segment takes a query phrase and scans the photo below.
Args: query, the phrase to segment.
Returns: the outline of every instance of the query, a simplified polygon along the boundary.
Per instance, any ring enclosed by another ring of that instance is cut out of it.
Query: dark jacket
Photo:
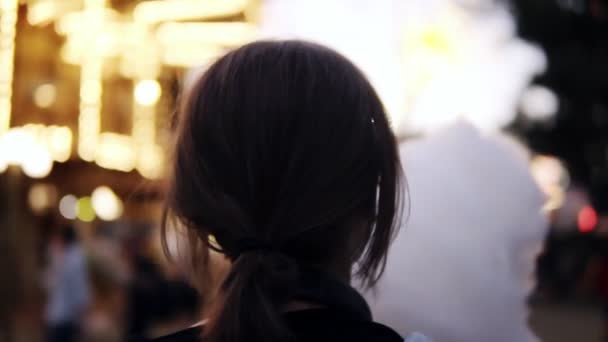
[[[403,338],[393,330],[383,325],[372,321],[371,313],[368,305],[358,292],[350,286],[325,274],[313,271],[304,271],[302,275],[299,288],[294,291],[294,300],[307,301],[322,305],[322,308],[310,309],[284,313],[285,322],[297,341],[305,342],[310,341],[320,342],[329,341],[366,342],[402,342]],[[185,330],[153,340],[157,342],[204,342],[202,336],[204,325]]]

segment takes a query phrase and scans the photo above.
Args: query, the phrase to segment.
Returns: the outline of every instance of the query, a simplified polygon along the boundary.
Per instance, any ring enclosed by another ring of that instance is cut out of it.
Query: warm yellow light
[[[134,92],[135,101],[139,104],[145,106],[150,106],[155,104],[159,100],[161,93],[161,88],[159,83],[155,80],[142,80],[137,83],[135,87]]]
[[[19,155],[16,150],[11,147],[16,146],[14,142],[20,142],[27,141],[27,137],[20,131],[12,129],[3,135],[0,135],[0,157],[3,163],[7,165],[19,165],[20,161]]]
[[[89,197],[83,197],[78,199],[76,203],[76,217],[82,221],[87,222],[92,222],[95,218],[95,212],[93,208],[91,198]]]
[[[448,11],[442,15],[442,20],[427,22],[419,22],[409,25],[404,35],[402,52],[403,60],[404,79],[408,89],[406,97],[407,102],[414,103],[422,91],[424,91],[437,76],[447,74],[446,70],[452,70],[458,61],[460,50],[463,44],[463,36],[458,25],[460,21],[460,11]]]
[[[455,50],[456,39],[446,28],[429,26],[413,29],[406,36],[403,53],[405,70],[413,70],[406,77],[410,88],[415,92],[423,89],[434,76],[441,73],[444,68],[447,68],[453,64],[456,58],[456,48]]]
[[[78,153],[83,160],[91,161],[95,158],[100,129],[100,122],[102,87],[103,57],[97,53],[95,45],[104,27],[104,17],[106,6],[106,0],[84,0],[83,18],[87,25],[83,27],[79,34],[87,35],[86,44],[83,44],[83,52],[81,64],[80,87],[80,103]]]
[[[77,35],[92,29],[93,30],[97,29],[93,26],[98,23],[89,20],[91,13],[91,9],[90,6],[88,11],[75,11],[64,14],[55,22],[55,29],[58,34],[65,35]],[[104,21],[114,22],[120,19],[120,13],[113,9],[106,7],[101,9],[100,4],[93,4],[98,7],[94,8],[93,9],[95,16],[101,16]],[[112,23],[112,25],[120,25],[117,23]]]
[[[77,198],[73,195],[69,194],[62,197],[59,203],[59,209],[60,213],[64,218],[69,219],[74,219],[76,218],[77,206]]]
[[[26,133],[22,128],[13,128],[6,133],[0,137],[0,143],[2,150],[3,158],[8,165],[21,165],[22,159],[24,156],[23,149],[27,148],[33,144],[33,140],[31,136]]]
[[[53,105],[56,99],[56,88],[54,84],[46,83],[48,84],[43,84],[37,87],[34,92],[33,99],[36,106],[43,108],[47,108]]]
[[[71,153],[72,133],[69,127],[61,126],[47,126],[40,124],[27,124],[20,127],[14,127],[10,129],[3,139],[4,143],[13,146],[8,153],[14,156],[10,157],[14,164],[20,164],[23,157],[27,155],[21,151],[29,148],[33,145],[37,145],[41,146],[47,150],[53,160],[63,162],[69,159]]]
[[[61,52],[61,58],[66,62],[72,64],[78,64],[82,63],[84,55],[90,53],[104,58],[120,56],[128,47],[124,46],[125,44],[123,35],[126,34],[119,28],[115,28],[116,32],[108,31],[100,32],[94,45],[89,44],[90,38],[84,35],[75,33],[67,36],[67,40],[63,46]],[[92,50],[90,51],[85,50],[85,47]]]
[[[38,0],[28,4],[27,16],[27,20],[30,25],[43,25],[64,16],[71,11],[78,10],[80,5],[79,1],[74,1],[42,0]]]
[[[23,156],[22,155],[21,167],[24,173],[28,176],[34,178],[42,178],[47,176],[52,171],[53,161],[51,155],[45,147],[38,144],[36,144],[22,150]]]
[[[78,153],[81,158],[86,161],[92,161],[95,159],[95,155],[97,147],[97,145],[93,139],[91,139],[85,138],[87,139],[80,138],[79,141],[78,149]]]
[[[93,103],[95,104],[99,102],[102,94],[102,87],[100,79],[90,79],[88,80],[84,80],[81,84],[80,96],[83,103]]]
[[[48,147],[51,155],[55,161],[64,162],[68,160],[71,154],[72,138],[72,131],[67,127],[52,126],[47,129],[49,130],[47,138]]]
[[[446,32],[441,30],[437,28],[431,28],[421,33],[420,40],[423,47],[437,54],[441,54],[446,55],[452,52],[453,47],[452,45],[454,42],[450,40],[450,38]]]
[[[118,218],[122,215],[123,211],[123,205],[121,200],[109,187],[105,186],[100,186],[93,191],[91,199],[93,208],[98,217],[103,220],[110,221],[114,220]]]
[[[8,163],[6,160],[6,159],[2,153],[2,147],[0,147],[0,173],[3,173],[8,167]]]
[[[451,58],[455,51],[457,42],[454,33],[449,31],[448,27],[436,26],[424,26],[413,28],[407,32],[404,43],[404,54],[405,58],[409,58],[413,55],[425,54],[426,55],[441,56],[444,58]]]
[[[9,154],[10,149],[7,143],[6,139],[6,135],[2,136],[0,134],[0,173],[3,173],[8,167],[10,163],[10,152]]]
[[[114,133],[105,132],[100,134],[100,138],[96,153],[95,160],[96,164],[104,168],[128,172],[135,168],[136,160],[136,151],[131,137]]]
[[[140,2],[135,8],[133,14],[136,21],[141,21],[151,23],[166,21],[175,21],[193,19],[208,19],[233,15],[243,12],[249,4],[250,0],[208,0],[204,1],[196,0],[183,0],[179,1],[163,0],[150,1]]]
[[[135,168],[146,178],[157,178],[162,175],[164,155],[156,143],[156,128],[155,107],[162,95],[162,89],[157,79],[164,61],[168,65],[187,66],[199,65],[215,58],[231,46],[239,45],[254,39],[257,35],[255,26],[239,22],[198,24],[194,23],[179,24],[167,22],[179,19],[220,19],[228,15],[239,14],[247,10],[253,2],[249,0],[194,0],[164,1],[156,0],[137,3],[133,13],[134,21],[125,20],[124,16],[109,8],[110,1],[105,0],[83,0],[81,4],[82,10],[62,14],[56,22],[55,30],[67,38],[61,53],[63,59],[81,66],[80,95],[80,109],[77,150],[82,160],[93,161],[101,167],[129,172]],[[133,90],[134,101],[132,133],[130,137],[112,133],[102,133],[101,128],[102,99],[104,90],[103,83],[103,69],[105,58],[119,56],[120,70],[136,81]],[[56,145],[65,145],[64,138],[57,136],[55,141]]]
[[[565,168],[560,160],[555,157],[543,155],[538,155],[533,158],[530,165],[533,176],[538,185],[542,188],[552,185],[557,185],[566,188],[569,184],[569,177]]]
[[[80,64],[82,61],[82,52],[80,48],[76,47],[68,41],[61,48],[60,52],[60,56],[62,61],[68,64]]]
[[[78,152],[81,158],[86,161],[92,161],[94,158],[99,136],[100,117],[99,116],[99,107],[82,107],[79,118],[79,129]]]
[[[132,136],[137,143],[141,150],[147,148],[148,144],[154,144],[156,135],[156,130],[154,116],[154,112],[149,112],[145,110],[150,108],[148,107],[142,108],[135,108],[134,113],[134,120],[133,125]]]
[[[563,204],[565,196],[565,192],[569,185],[570,177],[567,170],[559,159],[551,156],[540,155],[533,158],[530,165],[531,172],[534,179],[547,198],[547,202],[545,204],[544,210],[549,211],[560,208]]]
[[[555,186],[550,186],[545,189],[544,192],[546,196],[546,201],[542,209],[545,212],[550,212],[558,209],[562,207],[564,203],[565,199],[565,191],[559,187]]]
[[[157,179],[161,177],[163,173],[164,169],[164,156],[162,148],[156,144],[152,145],[148,145],[140,149],[140,157],[138,161],[137,169],[142,176],[149,179]]]
[[[1,136],[0,142],[2,158],[6,164],[20,166],[26,175],[33,178],[42,178],[47,176],[52,169],[53,164],[53,160],[44,142],[44,125],[27,125],[25,126],[11,129],[5,134]]]
[[[51,184],[39,183],[35,183],[30,189],[28,195],[28,200],[30,207],[34,213],[40,213],[48,209],[53,206],[57,199],[57,191],[55,187]]]
[[[39,1],[28,6],[27,17],[28,23],[31,25],[37,25],[42,23],[47,22],[52,19],[55,15],[58,3],[57,1]]]
[[[15,39],[17,20],[18,0],[1,0],[0,5],[0,87],[4,88],[5,92],[0,95],[0,136],[10,128],[10,120],[12,108],[11,102],[12,96],[12,89],[14,66]]]

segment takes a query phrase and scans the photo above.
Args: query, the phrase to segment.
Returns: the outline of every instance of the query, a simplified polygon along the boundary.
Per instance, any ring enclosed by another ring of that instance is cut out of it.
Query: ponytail
[[[210,320],[205,329],[206,341],[218,342],[263,341],[273,342],[286,341],[290,340],[290,334],[283,320],[282,312],[291,294],[290,289],[294,288],[298,277],[297,267],[294,260],[280,253],[266,250],[252,250],[242,254],[236,258],[228,275],[221,287],[217,301],[212,309]]]

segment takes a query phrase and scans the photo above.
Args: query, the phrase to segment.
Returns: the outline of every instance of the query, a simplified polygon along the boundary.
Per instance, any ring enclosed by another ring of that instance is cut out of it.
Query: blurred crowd
[[[199,319],[199,295],[174,268],[168,267],[158,258],[150,232],[143,232],[136,236],[118,237],[110,234],[91,236],[84,242],[73,225],[63,225],[51,233],[45,246],[48,257],[45,258],[43,283],[46,293],[44,316],[46,341],[97,341],[101,342],[122,341],[131,336],[162,336],[193,324]]]

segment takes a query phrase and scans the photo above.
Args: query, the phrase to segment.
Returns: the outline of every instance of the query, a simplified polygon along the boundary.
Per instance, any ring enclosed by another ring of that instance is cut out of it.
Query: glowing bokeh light
[[[72,131],[67,127],[50,126],[47,137],[47,142],[49,151],[54,160],[59,162],[63,162],[67,161],[70,157],[71,153],[72,141]]]
[[[92,161],[94,160],[101,127],[101,120],[102,100],[103,90],[102,85],[104,60],[103,56],[98,53],[95,44],[101,37],[106,19],[106,0],[89,0],[84,2],[83,12],[86,19],[86,24],[82,29],[77,31],[79,35],[86,37],[82,45],[82,55],[80,59],[80,95],[78,131],[78,153],[81,158],[86,161]]]
[[[164,154],[162,148],[156,144],[144,147],[141,152],[140,157],[138,161],[137,169],[142,176],[149,179],[157,179],[161,177],[163,173],[164,169]]]
[[[0,87],[0,94],[0,135],[6,132],[10,127],[12,107],[12,93],[14,65],[15,41],[18,18],[19,0],[2,0],[0,3]]]
[[[19,4],[19,0],[2,0],[0,3],[0,11],[2,14],[0,17],[0,89],[2,89],[0,92],[0,135],[4,134],[9,129],[11,122],[12,103],[13,89],[13,75],[15,64],[15,38],[17,31],[17,27]]]
[[[538,155],[533,158],[530,164],[530,169],[534,179],[547,198],[547,201],[544,208],[545,211],[551,211],[560,208],[563,204],[565,196],[565,191],[568,187],[570,182],[570,177],[568,172],[560,160],[552,156]]]
[[[12,165],[20,165],[22,160],[22,148],[31,144],[32,144],[31,138],[27,135],[25,131],[20,129],[11,129],[5,134],[0,137],[0,146],[2,150],[3,157],[7,164]]]
[[[75,219],[77,215],[76,216],[77,208],[77,200],[76,196],[69,194],[61,198],[60,202],[59,203],[59,211],[62,216],[67,219]]]
[[[21,163],[21,168],[26,175],[32,178],[44,178],[51,172],[53,165],[53,160],[47,149],[43,145],[35,144],[22,149],[21,152],[23,153]]]
[[[48,108],[52,106],[55,102],[56,98],[56,89],[55,85],[48,83],[38,86],[35,90],[33,96],[33,100],[35,105],[41,108]]]
[[[155,104],[159,100],[161,93],[161,88],[159,83],[155,80],[142,80],[135,85],[134,93],[135,101],[141,105],[146,106],[150,106]]]
[[[47,1],[40,1],[36,3],[30,5],[27,12],[27,20],[30,25],[37,25],[41,23],[48,22],[53,16],[56,10],[53,1]]]
[[[72,132],[68,127],[62,126],[46,126],[39,124],[27,124],[23,126],[10,128],[6,134],[0,136],[0,151],[2,162],[11,165],[20,166],[28,176],[38,178],[46,176],[51,170],[54,161],[64,162],[71,156]]]
[[[136,164],[136,151],[133,145],[133,139],[129,136],[108,132],[100,133],[95,159],[95,163],[101,167],[126,172],[128,172],[134,169]]]
[[[78,199],[76,203],[76,217],[80,220],[86,222],[91,222],[96,218],[95,212],[93,208],[91,197],[83,197]]]
[[[37,183],[32,185],[28,193],[28,201],[29,205],[33,212],[38,214],[43,212],[51,207],[55,204],[57,193],[56,188],[51,184]]]
[[[105,186],[100,186],[95,189],[92,194],[91,199],[93,208],[95,212],[99,218],[106,221],[110,221],[115,220],[121,216],[123,212],[123,205],[121,200],[109,187]]]
[[[94,102],[98,100],[101,96],[102,92],[102,85],[100,81],[96,80],[86,80],[82,82],[80,93],[81,99],[85,102]]]
[[[590,206],[584,206],[579,212],[577,218],[578,228],[580,232],[585,233],[592,232],[596,227],[598,223],[598,217],[596,212],[594,208]]]
[[[135,166],[143,176],[149,178],[158,178],[162,172],[162,157],[155,150],[151,156],[145,156],[142,146],[155,145],[157,128],[155,105],[162,97],[162,90],[158,80],[162,66],[168,64],[183,67],[189,67],[214,58],[231,47],[241,45],[257,37],[257,16],[258,2],[250,0],[225,0],[215,1],[185,0],[177,2],[160,0],[134,4],[132,14],[128,19],[114,8],[110,0],[88,0],[83,2],[40,0],[27,5],[28,20],[31,25],[44,25],[52,23],[56,32],[66,38],[60,52],[63,62],[80,65],[80,96],[77,149],[78,156],[85,161],[94,162],[100,167],[130,172]],[[133,128],[130,136],[101,131],[105,71],[107,58],[117,58],[118,71],[124,76],[134,80],[133,95]],[[71,143],[71,138],[64,134],[58,134],[48,138],[54,144],[48,146],[54,161],[64,161],[70,158],[66,153],[60,155],[56,150],[66,151],[63,147]],[[53,105],[56,90],[47,85],[42,85],[34,95],[36,104],[43,108]],[[220,20],[237,15],[244,16],[243,20]],[[6,99],[0,98],[0,108],[2,103],[11,103]],[[215,19],[210,22],[199,22],[205,19]],[[14,5],[19,0],[11,0]]]
[[[540,86],[532,86],[525,90],[522,96],[520,105],[522,113],[528,118],[534,120],[545,120],[556,114],[559,106],[559,102],[555,93],[546,87]]]
[[[7,147],[1,136],[0,139],[0,173],[2,173],[8,168],[9,164],[8,156],[6,151]]]
[[[33,26],[38,25],[45,25],[65,15],[66,12],[71,11],[78,11],[80,3],[76,1],[67,1],[45,0],[36,0],[38,1],[28,3],[27,18],[28,23]]]

